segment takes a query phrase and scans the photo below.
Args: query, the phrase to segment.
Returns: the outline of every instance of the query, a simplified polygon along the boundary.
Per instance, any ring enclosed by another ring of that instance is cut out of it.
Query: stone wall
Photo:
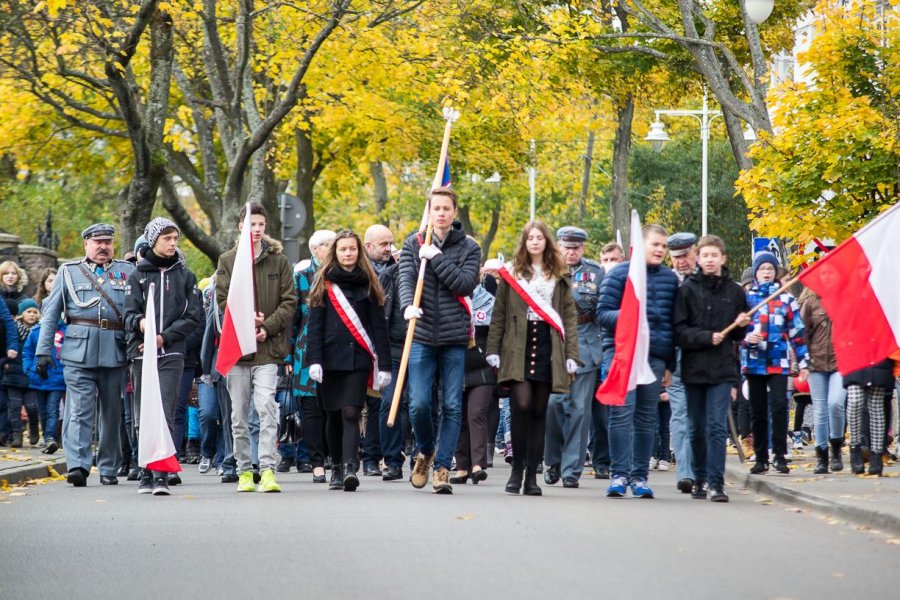
[[[0,262],[7,260],[15,260],[28,274],[29,282],[23,292],[29,296],[34,295],[41,273],[47,267],[58,267],[58,253],[42,247],[22,244],[19,236],[7,233],[0,233]]]

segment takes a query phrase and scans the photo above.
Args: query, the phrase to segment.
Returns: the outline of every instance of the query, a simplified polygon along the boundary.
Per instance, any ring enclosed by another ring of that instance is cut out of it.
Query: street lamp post
[[[656,120],[651,126],[650,130],[645,140],[651,142],[655,150],[660,151],[665,143],[671,139],[666,132],[664,123],[660,120],[660,116],[681,117],[691,117],[697,120],[700,126],[700,130],[702,146],[701,189],[701,235],[706,235],[708,231],[708,145],[710,124],[716,118],[722,116],[722,112],[717,110],[709,110],[707,93],[704,89],[702,110],[683,110],[663,109],[654,111]],[[757,138],[749,126],[744,133],[744,139],[751,142]]]

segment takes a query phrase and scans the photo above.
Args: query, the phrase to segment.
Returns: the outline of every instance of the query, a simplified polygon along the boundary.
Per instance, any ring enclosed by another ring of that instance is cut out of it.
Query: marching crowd
[[[787,275],[773,254],[760,251],[738,280],[729,273],[726,248],[720,237],[668,232],[657,224],[643,227],[651,383],[639,385],[617,406],[596,402],[595,392],[617,360],[616,330],[629,284],[629,263],[617,243],[603,245],[598,262],[584,256],[587,232],[571,225],[553,233],[540,221],[526,224],[511,262],[487,259],[457,221],[457,196],[451,188],[438,188],[429,195],[430,235],[410,233],[397,251],[392,232],[384,225],[371,225],[362,237],[349,230],[316,232],[308,242],[312,257],[292,267],[279,242],[266,235],[267,215],[263,205],[249,202],[240,213],[239,228],[249,226],[253,252],[256,352],[245,356],[223,377],[216,368],[226,303],[235,272],[236,248],[221,255],[215,274],[198,282],[178,247],[180,228],[167,218],[154,218],[124,261],[113,258],[114,227],[96,223],[83,231],[85,257],[43,272],[34,299],[22,295],[28,276],[14,261],[0,263],[0,338],[7,344],[0,383],[0,445],[40,444],[48,455],[64,448],[70,485],[84,487],[95,464],[103,486],[136,480],[138,492],[166,496],[181,477],[160,465],[138,466],[142,387],[148,312],[154,315],[156,363],[165,420],[180,457],[245,492],[280,492],[276,474],[295,469],[333,490],[355,491],[363,475],[398,482],[408,467],[411,486],[449,495],[455,486],[487,480],[496,449],[512,467],[505,492],[541,496],[540,473],[545,484],[577,489],[588,459],[596,478],[609,480],[606,496],[653,498],[650,472],[675,467],[678,490],[695,499],[728,502],[723,483],[728,443],[752,455],[750,473],[790,472],[791,451],[807,441],[815,443],[816,473],[840,471],[849,428],[849,463],[853,473],[881,474],[891,438],[891,406],[900,355],[842,377],[837,368],[828,315],[812,290],[780,290]],[[396,426],[387,426],[395,387],[404,382]],[[403,348],[411,320],[417,324],[409,348]],[[194,402],[199,423],[192,427],[187,405]],[[399,377],[404,350],[409,351],[406,377]],[[302,436],[285,417],[299,414]],[[795,407],[793,428],[788,428],[791,399]]]

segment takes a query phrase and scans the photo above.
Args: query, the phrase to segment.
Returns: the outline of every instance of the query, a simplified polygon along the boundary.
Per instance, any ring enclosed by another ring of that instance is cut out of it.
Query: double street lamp
[[[709,110],[706,90],[704,90],[702,110],[681,110],[667,109],[655,110],[655,121],[651,124],[650,131],[644,139],[650,142],[656,151],[661,151],[665,143],[671,140],[665,129],[665,124],[660,120],[660,116],[677,117],[692,117],[699,122],[702,145],[701,203],[701,219],[702,235],[706,235],[708,231],[708,144],[710,124],[716,118],[722,116],[722,112],[717,110]],[[744,139],[749,142],[756,141],[756,134],[748,123],[743,135]]]

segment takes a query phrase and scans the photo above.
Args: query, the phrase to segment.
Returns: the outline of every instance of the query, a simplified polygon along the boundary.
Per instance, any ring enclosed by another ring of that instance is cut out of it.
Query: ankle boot
[[[851,471],[855,474],[864,474],[865,468],[863,460],[861,447],[859,445],[851,446],[850,453]]]
[[[23,444],[23,436],[22,432],[13,432],[11,436],[10,447],[13,448],[22,448]]]
[[[524,468],[520,461],[514,460],[513,463],[511,473],[505,488],[505,493],[515,494],[519,494],[522,486]]]
[[[882,451],[875,451],[873,450],[870,457],[868,473],[870,475],[874,475],[881,476],[883,471],[883,455]]]
[[[329,485],[329,490],[342,490],[344,486],[343,479],[344,479],[343,466],[338,464],[334,464],[332,470],[332,474],[331,479]]]
[[[351,461],[343,464],[343,490],[349,492],[355,491],[359,484],[359,480],[356,472],[357,470],[354,462]]]
[[[842,452],[843,442],[844,442],[843,438],[830,439],[831,455],[831,470],[835,472],[841,471],[843,469]]]
[[[537,465],[528,465],[525,472],[523,494],[531,496],[542,496],[542,491],[537,482]]]
[[[829,469],[829,464],[828,449],[816,446],[815,450],[817,462],[813,472],[815,474],[827,474]]]

